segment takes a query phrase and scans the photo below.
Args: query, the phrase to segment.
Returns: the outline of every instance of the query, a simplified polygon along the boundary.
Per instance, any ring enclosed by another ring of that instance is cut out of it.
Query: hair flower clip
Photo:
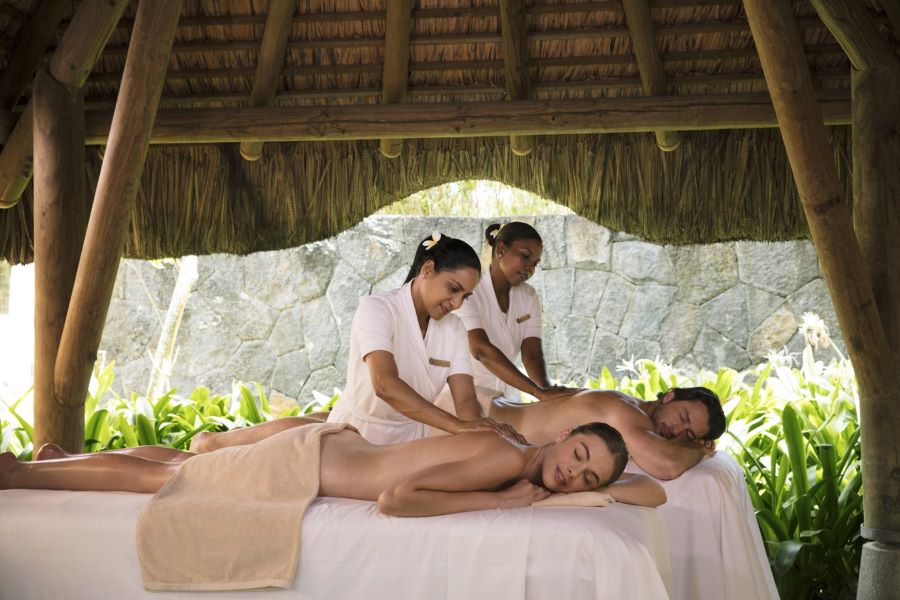
[[[440,240],[443,235],[439,232],[433,232],[431,238],[426,240],[422,242],[422,246],[426,248],[426,250],[431,250]]]
[[[490,232],[489,236],[490,235],[492,239],[496,239],[500,231],[503,227],[503,224],[496,229]]]

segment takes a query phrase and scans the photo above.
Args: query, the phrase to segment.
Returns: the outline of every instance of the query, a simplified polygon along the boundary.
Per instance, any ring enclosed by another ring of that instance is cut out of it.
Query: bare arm
[[[690,468],[697,464],[703,457],[714,451],[694,442],[665,439],[654,432],[638,426],[639,427],[621,427],[620,431],[624,437],[629,453],[641,468],[654,477],[664,480],[674,479]]]
[[[519,482],[502,491],[491,491],[520,475],[524,465],[524,459],[520,451],[504,442],[487,446],[485,450],[465,459],[442,464],[419,471],[397,484],[393,489],[385,491],[379,496],[378,507],[382,513],[394,516],[428,516],[478,510],[527,506],[549,494],[546,490],[527,482]]]
[[[502,351],[491,343],[485,329],[473,329],[468,332],[469,348],[474,359],[479,361],[490,371],[506,384],[536,397],[541,393],[543,386],[534,381],[524,374],[504,355]],[[544,383],[546,383],[546,374],[544,374]]]
[[[649,477],[639,474],[625,473],[615,482],[600,490],[610,494],[618,502],[643,506],[656,507],[665,503],[667,499],[666,493],[661,484]]]
[[[456,415],[463,420],[474,420],[484,418],[483,408],[478,400],[472,376],[463,374],[456,374],[448,377],[447,382],[454,404]]]
[[[368,354],[364,359],[368,367],[370,378],[376,395],[394,409],[412,420],[420,422],[435,428],[454,433],[460,430],[461,420],[449,413],[439,408],[421,396],[400,378],[396,363],[392,353],[382,350],[378,350]]]
[[[521,352],[522,362],[528,374],[532,381],[542,388],[548,387],[549,383],[543,351],[541,339],[536,337],[528,337],[522,341],[521,348]]]

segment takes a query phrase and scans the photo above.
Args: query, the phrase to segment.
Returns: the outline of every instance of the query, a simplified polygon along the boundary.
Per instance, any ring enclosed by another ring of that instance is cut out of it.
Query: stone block
[[[293,275],[300,300],[306,302],[324,295],[332,276],[333,271],[339,259],[335,241],[331,239],[306,245],[290,250],[293,266]]]
[[[558,356],[556,344],[556,326],[547,319],[542,319],[542,347],[544,354],[545,364],[549,365],[558,362]]]
[[[596,325],[604,331],[616,334],[619,332],[624,316],[627,310],[636,286],[614,273],[610,273],[603,291],[595,320]]]
[[[675,275],[679,286],[677,300],[687,303],[702,304],[737,284],[739,280],[737,260],[733,244],[727,243],[682,246],[673,248]]]
[[[336,323],[343,336],[348,336],[351,323],[361,298],[368,295],[371,289],[369,281],[357,275],[352,267],[341,260],[335,268],[333,277],[326,292],[326,296],[331,306]]]
[[[807,241],[800,240],[794,241],[769,243],[759,242],[736,242],[735,247],[741,281],[780,296],[786,296],[819,276],[818,262],[813,245]]]
[[[541,264],[544,269],[551,270],[560,269],[567,266],[567,251],[565,218],[557,216],[538,216],[533,225],[543,239],[543,250]]]
[[[664,319],[660,328],[659,339],[661,356],[668,362],[673,363],[678,359],[689,354],[694,346],[702,324],[699,307],[692,304],[676,302]]]
[[[273,369],[276,362],[276,356],[267,343],[262,341],[249,341],[243,343],[229,360],[225,368],[228,373],[238,380],[244,382],[256,382],[264,384],[271,380]]]
[[[311,369],[316,370],[333,364],[340,345],[340,334],[329,303],[326,298],[319,298],[303,305],[302,311],[303,333]]]
[[[632,338],[643,339],[658,339],[659,333],[663,320],[670,310],[677,288],[673,286],[647,285],[636,286],[619,329],[619,336],[628,339]]]
[[[625,340],[614,334],[598,329],[595,336],[593,346],[591,352],[587,370],[589,377],[598,377],[604,367],[608,368],[614,375],[616,372],[616,368],[626,356],[627,348],[627,344]]]
[[[349,265],[356,274],[366,280],[370,285],[397,269],[407,260],[402,254],[403,246],[402,241],[374,235],[365,222],[355,228],[343,232],[337,236],[336,241],[338,251],[342,260],[336,267],[332,282],[339,277],[338,273],[343,265]]]
[[[557,361],[582,372],[586,370],[590,356],[595,332],[594,322],[590,319],[582,317],[568,317],[561,322],[556,331],[557,355]]]
[[[608,229],[580,216],[570,216],[565,218],[565,225],[567,261],[568,266],[593,269],[608,270],[611,265],[611,233]]]
[[[831,338],[842,353],[846,354],[846,346],[844,342],[830,296],[824,279],[818,278],[805,285],[787,297],[787,302],[797,318],[801,320],[804,313],[811,312],[820,316],[827,326]]]
[[[393,272],[373,285],[371,290],[371,294],[381,293],[398,288],[403,285],[409,270],[409,266],[404,265]]]
[[[195,292],[212,301],[218,300],[226,303],[243,291],[244,287],[244,271],[242,267],[242,257],[220,254],[198,257],[198,281]]]
[[[168,261],[155,262],[129,259],[120,262],[119,273],[117,273],[117,280],[124,275],[124,289],[119,293],[124,299],[141,303],[152,303],[164,311],[169,304],[177,276],[177,271],[172,263]]]
[[[629,358],[657,360],[661,354],[661,346],[659,342],[654,340],[638,339],[628,339],[626,345],[626,353]]]
[[[297,398],[310,373],[309,361],[305,350],[298,350],[279,356],[276,360],[269,385],[273,389],[292,398]]]
[[[281,312],[277,317],[269,337],[269,343],[277,357],[304,348],[305,342],[303,334],[302,317],[303,305],[299,303]]]
[[[746,346],[749,330],[747,311],[746,289],[744,285],[739,284],[703,304],[700,308],[701,317],[705,325],[724,335],[729,339],[742,347]]]
[[[302,407],[311,402],[315,399],[312,392],[315,391],[330,397],[334,394],[335,388],[340,389],[344,387],[346,381],[345,376],[332,366],[329,366],[324,368],[316,370],[310,374],[303,386],[298,397],[298,402]]]
[[[750,366],[751,362],[746,350],[710,327],[704,326],[700,331],[692,352],[696,362],[702,369],[715,372],[719,367],[728,367],[740,370]]]
[[[571,312],[576,316],[594,318],[598,311],[605,286],[610,274],[606,272],[581,269],[575,269],[574,293]]]
[[[799,322],[796,316],[785,302],[769,316],[762,324],[751,333],[747,347],[747,351],[754,362],[763,362],[770,350],[779,350],[787,344],[796,332]]]
[[[556,324],[560,324],[571,311],[573,303],[574,275],[574,269],[568,268],[547,270],[542,271],[542,305],[545,320],[548,317]]]
[[[753,330],[760,326],[773,312],[784,303],[784,298],[749,285],[745,285],[747,300],[749,328]]]
[[[268,339],[272,329],[276,315],[275,311],[265,303],[242,292],[233,298],[226,304],[217,302],[214,310],[220,314],[222,327],[226,330],[234,333],[239,338],[244,341]]]
[[[297,265],[292,252],[286,251],[275,251],[254,253],[243,257],[242,266],[244,274],[244,292],[278,311],[286,309],[299,300],[300,294],[299,278],[296,271]]]
[[[121,300],[110,303],[99,349],[107,352],[108,361],[115,360],[118,365],[147,357],[148,350],[155,351],[160,331],[160,321],[156,316],[152,308],[140,302],[127,300]]]
[[[616,242],[612,246],[612,271],[637,284],[652,283],[663,285],[671,285],[675,283],[674,269],[668,249],[665,247],[641,241]]]

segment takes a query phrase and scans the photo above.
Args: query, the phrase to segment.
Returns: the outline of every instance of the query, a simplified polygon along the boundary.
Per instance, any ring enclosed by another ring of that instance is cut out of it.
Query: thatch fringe
[[[387,160],[378,153],[378,142],[267,144],[262,161],[248,162],[240,158],[237,145],[151,147],[125,250],[125,256],[147,258],[221,252],[240,254],[295,246],[336,235],[384,206],[423,189],[462,179],[491,179],[529,191],[569,207],[577,213],[607,227],[666,243],[700,243],[738,239],[779,240],[805,237],[808,233],[778,130],[689,132],[677,152],[660,153],[651,134],[562,136],[540,138],[534,153],[526,158],[512,155],[507,138],[440,140],[407,140],[400,159]],[[14,264],[32,260],[30,201],[24,200],[14,210],[0,211],[0,254]],[[834,128],[835,161],[850,198],[849,128]],[[95,151],[88,154],[89,186],[95,185],[100,163]]]

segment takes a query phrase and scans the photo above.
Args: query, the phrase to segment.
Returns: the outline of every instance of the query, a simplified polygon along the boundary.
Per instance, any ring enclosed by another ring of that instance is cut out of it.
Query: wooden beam
[[[896,0],[880,0],[880,5],[886,14],[894,33],[895,37],[900,38],[900,3],[896,2]]]
[[[82,0],[50,63],[50,73],[57,80],[73,87],[78,87],[82,85],[128,3],[128,0]],[[15,205],[31,178],[33,161],[32,118],[33,113],[29,103],[16,125],[0,156],[0,208],[8,208]]]
[[[381,100],[383,104],[403,103],[406,97],[409,69],[410,39],[412,32],[412,0],[396,0],[388,3],[385,25],[385,45]],[[379,153],[388,158],[397,158],[402,150],[402,139],[382,139],[379,144]]]
[[[855,69],[863,69],[890,62],[896,62],[897,56],[892,47],[880,34],[864,5],[857,0],[812,0],[813,5],[825,25],[845,51]]]
[[[292,29],[292,19],[296,6],[296,0],[271,0],[257,62],[250,102],[250,106],[270,106],[273,102],[280,79],[285,56],[286,45]],[[248,161],[258,160],[262,154],[263,142],[257,141],[242,142],[240,149],[241,156]]]
[[[82,452],[84,447],[84,415],[69,403],[58,402],[54,388],[54,372],[59,342],[61,337],[83,242],[89,211],[86,189],[85,170],[83,89],[62,84],[45,71],[40,71],[35,79],[33,104],[34,116],[34,262],[35,266],[34,431],[34,447],[38,448],[45,443],[52,442],[71,452]]]
[[[83,249],[61,339],[54,375],[58,402],[81,412],[100,341],[122,250],[141,176],[181,7],[181,0],[153,0],[139,3],[123,80],[97,185]]]
[[[631,35],[633,49],[636,59],[645,94],[652,96],[667,95],[667,90],[665,73],[659,51],[657,47],[654,27],[650,13],[649,0],[623,0],[623,4],[627,25]],[[675,131],[663,130],[655,131],[658,147],[663,151],[667,152],[675,150],[680,144],[680,137]]]
[[[849,207],[842,195],[827,132],[823,126],[790,0],[744,0],[744,5],[768,84],[778,121],[811,235],[856,375],[859,388],[865,523],[868,528],[896,533],[900,528],[900,513],[896,500],[900,495],[900,482],[895,475],[900,464],[900,387],[895,363],[879,315],[868,273],[851,221]]]
[[[0,109],[12,109],[24,91],[27,84],[31,82],[49,44],[54,40],[60,24],[68,8],[68,3],[56,0],[40,0],[36,5],[27,23],[21,32],[14,52],[0,76]]]
[[[388,105],[354,105],[160,110],[150,140],[153,144],[229,143],[255,139],[277,142],[379,139],[384,138],[442,138],[490,136],[649,132],[659,129],[702,130],[776,127],[777,123],[770,98],[767,94],[642,97],[584,100],[504,101],[477,103],[451,103]],[[850,112],[848,94],[839,91],[821,93],[821,105],[825,124],[848,124]],[[110,130],[110,114],[105,112],[88,112],[86,118],[86,144],[103,145]]]
[[[501,47],[503,59],[507,94],[510,100],[530,100],[532,95],[529,68],[528,40],[525,7],[524,0],[499,0],[501,32]],[[534,137],[514,135],[510,137],[511,149],[514,155],[523,156],[528,155],[534,148]]]

